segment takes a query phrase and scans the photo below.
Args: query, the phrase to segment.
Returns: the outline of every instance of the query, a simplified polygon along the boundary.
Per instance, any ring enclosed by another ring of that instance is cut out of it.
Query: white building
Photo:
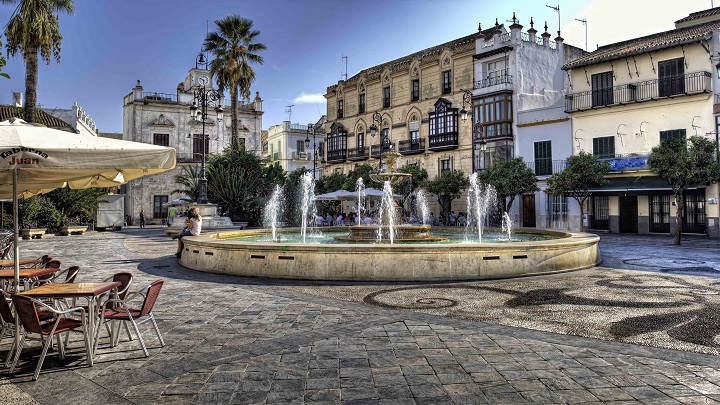
[[[183,173],[183,166],[199,167],[202,159],[203,138],[206,154],[219,153],[231,143],[229,102],[222,98],[215,103],[224,106],[224,121],[218,121],[214,106],[208,107],[208,118],[204,124],[201,120],[191,117],[190,109],[197,91],[209,91],[212,86],[209,70],[196,67],[190,70],[185,80],[178,85],[174,94],[144,91],[140,81],[123,100],[123,139],[133,141],[172,147],[176,149],[178,165],[176,169],[156,175],[143,177],[128,183],[124,191],[127,195],[126,200],[126,211],[137,223],[140,211],[144,210],[147,221],[158,223],[166,217],[167,209],[163,204],[183,196],[172,192],[179,187],[175,182],[175,176]],[[261,154],[260,136],[262,127],[262,100],[257,92],[253,102],[238,102],[239,144],[256,153]]]
[[[572,115],[572,126],[577,151],[584,150],[610,162],[611,172],[607,177],[607,185],[594,189],[587,212],[590,229],[627,233],[674,233],[676,206],[669,184],[649,170],[646,162],[651,150],[665,139],[676,137],[686,138],[697,135],[716,140],[720,121],[720,104],[717,93],[720,61],[720,7],[691,14],[677,21],[675,29],[604,46],[563,66],[571,76],[572,88],[567,97],[565,110]],[[683,218],[683,231],[719,237],[718,184],[696,184],[687,191],[685,198],[686,209]]]
[[[316,124],[305,125],[299,124],[292,124],[288,121],[270,127],[267,132],[267,147],[263,147],[263,153],[269,164],[277,163],[288,173],[303,167],[310,171],[315,171],[315,177],[321,177],[324,162],[323,155],[325,138],[321,128],[324,123],[324,117]]]
[[[49,114],[66,122],[78,133],[90,135],[94,136],[98,136],[99,132],[95,123],[83,109],[75,102],[71,109],[51,108],[43,108],[43,110]]]

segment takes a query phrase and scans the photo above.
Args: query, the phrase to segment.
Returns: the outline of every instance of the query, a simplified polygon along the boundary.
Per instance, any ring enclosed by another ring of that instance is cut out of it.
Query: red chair
[[[103,304],[101,311],[101,319],[98,328],[98,332],[105,322],[113,320],[131,322],[139,339],[141,346],[145,356],[149,356],[145,343],[139,330],[138,325],[149,320],[153,325],[161,345],[163,348],[165,344],[152,312],[153,308],[163,284],[165,280],[157,280],[142,290],[134,294],[129,295],[125,300],[119,298],[106,300]],[[137,296],[143,296],[144,300],[140,308],[132,308],[127,305]],[[111,345],[114,347],[119,339],[119,332],[115,337],[114,343],[111,335]],[[99,332],[96,336],[96,345],[99,338]],[[137,320],[146,317],[146,318],[140,321]]]
[[[16,366],[19,360],[23,347],[26,336],[29,333],[39,334],[43,343],[43,350],[34,374],[32,379],[37,380],[43,363],[53,337],[57,337],[60,358],[64,359],[64,344],[60,338],[59,334],[71,331],[77,329],[83,329],[87,356],[89,357],[91,352],[91,340],[85,327],[86,323],[86,313],[84,308],[78,307],[65,310],[58,310],[38,300],[18,294],[13,294],[12,298],[16,311],[18,317],[23,328],[23,332],[11,367],[10,372],[14,372]],[[56,318],[54,322],[41,323],[37,308],[37,306],[45,308],[55,314]],[[80,319],[70,318],[65,316],[72,313],[80,313]]]

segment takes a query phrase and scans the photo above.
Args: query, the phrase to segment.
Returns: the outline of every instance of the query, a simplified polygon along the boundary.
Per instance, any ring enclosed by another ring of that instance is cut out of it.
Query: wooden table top
[[[58,268],[20,268],[20,274],[19,272],[20,279],[28,278],[32,278],[54,273],[61,270]],[[0,279],[14,279],[14,269],[10,268],[0,269]]]
[[[3,259],[1,260],[0,261],[0,267],[5,268],[14,266],[14,260],[12,259]],[[21,266],[30,264],[34,264],[39,262],[39,259],[21,259],[20,258],[19,263]]]
[[[95,283],[50,283],[22,292],[22,295],[38,298],[38,297],[47,298],[83,297],[96,296],[122,285],[120,282],[97,282]]]

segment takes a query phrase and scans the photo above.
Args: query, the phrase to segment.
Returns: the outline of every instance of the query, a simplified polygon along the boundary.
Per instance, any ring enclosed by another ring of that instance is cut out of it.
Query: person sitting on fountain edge
[[[196,236],[200,234],[202,226],[202,217],[198,213],[195,207],[193,207],[188,210],[186,220],[186,226],[182,231],[180,235],[172,237],[174,239],[178,239],[178,249],[176,253],[176,257],[180,258],[184,245],[181,239],[185,236]]]

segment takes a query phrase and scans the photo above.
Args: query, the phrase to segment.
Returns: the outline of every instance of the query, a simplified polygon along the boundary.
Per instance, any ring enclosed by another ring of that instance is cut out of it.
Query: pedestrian
[[[169,208],[168,213],[167,226],[170,227],[174,221],[174,218],[177,217],[178,213],[178,211],[177,209],[174,205]]]
[[[196,236],[200,234],[202,227],[202,218],[197,211],[195,207],[193,207],[188,210],[185,224],[185,228],[182,230],[181,234],[177,236],[173,236],[173,239],[178,239],[178,249],[176,253],[176,257],[180,258],[184,245],[181,239],[185,236]]]
[[[140,228],[145,228],[145,217],[144,210],[141,210],[140,215]]]

